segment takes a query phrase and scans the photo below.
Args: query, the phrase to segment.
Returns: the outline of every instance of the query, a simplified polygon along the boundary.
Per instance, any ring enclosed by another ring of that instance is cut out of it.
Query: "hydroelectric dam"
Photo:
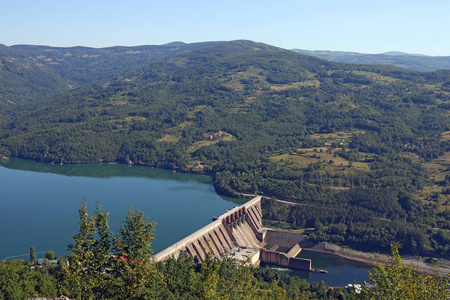
[[[209,254],[219,258],[231,252],[237,260],[248,261],[255,265],[259,265],[260,262],[296,269],[311,271],[316,271],[311,268],[311,260],[296,257],[302,249],[300,245],[301,242],[308,243],[303,236],[293,233],[276,231],[262,228],[262,219],[261,196],[257,196],[244,204],[234,208],[219,216],[214,218],[214,221],[171,246],[153,256],[154,261],[163,261],[172,257],[177,258],[181,251],[185,251],[190,255],[198,258],[200,262],[203,262]],[[280,252],[276,251],[279,247],[288,248],[288,252]],[[267,249],[267,245],[271,246]]]

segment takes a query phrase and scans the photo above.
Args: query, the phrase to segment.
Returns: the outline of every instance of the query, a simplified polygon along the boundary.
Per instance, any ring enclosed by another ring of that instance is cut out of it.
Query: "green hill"
[[[187,44],[179,42],[162,45],[155,45],[126,47],[122,46],[103,48],[75,47],[57,47],[26,45],[18,45],[2,48],[7,48],[8,58],[26,65],[38,67],[43,71],[60,76],[68,83],[74,87],[78,87],[91,84],[100,81],[109,80],[152,63],[174,57],[183,52],[206,48],[217,42],[210,42]],[[1,57],[7,53],[0,52]]]
[[[17,105],[37,100],[43,97],[47,97],[69,91],[69,86],[60,76],[46,72],[37,66],[24,63],[24,55],[21,51],[17,51],[0,44],[0,108],[2,112],[10,111],[12,112]]]
[[[64,48],[57,47],[26,45],[17,45],[9,47],[0,44],[0,104],[5,108],[18,102],[36,101],[44,97],[49,97],[63,93],[73,89],[112,79],[156,62],[174,57],[184,52],[209,47],[217,42],[211,42],[187,44],[178,42],[165,45],[155,46],[118,47],[103,48],[71,47]]]
[[[63,96],[44,99],[13,120],[2,125],[0,133],[0,150],[7,155],[44,161],[85,162],[115,161],[169,168],[190,172],[205,172],[213,175],[216,189],[223,194],[258,193],[300,202],[301,206],[289,207],[266,203],[265,218],[271,225],[295,228],[316,227],[311,239],[349,245],[360,249],[387,251],[394,240],[401,242],[410,253],[449,256],[449,224],[448,217],[450,165],[449,122],[450,71],[420,73],[389,66],[378,66],[335,63],[250,41],[234,41],[220,43],[184,52],[105,82],[76,90]]]

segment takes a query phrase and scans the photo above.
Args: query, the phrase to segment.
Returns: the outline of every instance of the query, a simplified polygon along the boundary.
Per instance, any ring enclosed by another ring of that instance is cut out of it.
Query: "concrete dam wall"
[[[293,246],[293,248],[287,253],[273,251],[262,249],[260,253],[260,260],[267,264],[272,264],[288,268],[302,270],[312,270],[311,265],[311,260],[309,259],[297,258],[289,253],[296,247],[300,246]],[[297,252],[295,255],[299,254]]]
[[[177,258],[181,251],[185,251],[192,256],[196,256],[203,263],[208,253],[218,257],[234,249],[245,248],[262,248],[264,245],[260,237],[261,235],[258,231],[262,223],[261,197],[256,197],[243,205],[235,208],[218,217],[216,220],[154,256],[154,261],[163,261],[171,257]]]
[[[246,203],[227,212],[216,218],[213,222],[209,224],[164,250],[160,252],[152,258],[156,261],[163,261],[172,257],[177,258],[181,251],[185,251],[190,255],[198,258],[201,263],[207,258],[208,254],[219,258],[228,253],[234,253],[235,259],[244,261],[248,260],[255,265],[261,262],[278,265],[284,267],[311,271],[311,260],[308,259],[296,258],[297,254],[302,250],[301,244],[307,244],[308,242],[303,235],[286,232],[280,232],[261,228],[262,224],[261,196],[252,199]],[[291,249],[286,253],[276,251],[279,246]],[[268,244],[273,245],[269,250],[263,248]]]

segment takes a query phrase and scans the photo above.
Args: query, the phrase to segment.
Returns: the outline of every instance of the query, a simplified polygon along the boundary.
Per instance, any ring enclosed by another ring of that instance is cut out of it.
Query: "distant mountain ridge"
[[[174,42],[163,45],[149,45],[128,47],[124,46],[119,46],[103,48],[94,48],[78,46],[72,47],[57,47],[34,45],[22,45],[6,46],[0,43],[0,109],[7,112],[11,107],[21,103],[25,103],[64,93],[76,88],[107,81],[148,66],[156,62],[173,58],[180,54],[185,52],[207,48],[218,42],[207,42],[187,44],[182,42]]]
[[[212,41],[187,44],[180,41],[176,41],[161,45],[119,46],[96,48],[79,46],[71,47],[57,47],[38,45],[20,45],[6,46],[0,43],[0,108],[7,111],[10,106],[64,93],[74,89],[100,82],[106,82],[143,68],[147,68],[157,62],[166,61],[185,54],[194,61],[201,61],[206,56],[210,59],[214,57],[219,58],[231,54],[236,55],[247,51],[251,52],[261,50],[279,51],[283,49],[265,44],[242,40],[231,43]],[[351,52],[292,50],[300,53],[330,61],[356,64],[391,65],[410,70],[431,71],[442,69],[450,69],[450,57],[431,57],[392,51],[376,55]],[[223,45],[209,52],[204,52],[217,44]]]
[[[17,57],[14,57],[14,62],[26,65],[36,65],[49,72],[61,76],[73,86],[80,86],[98,81],[109,80],[123,74],[162,60],[173,58],[183,52],[201,49],[209,47],[218,42],[210,42],[186,44],[181,42],[174,42],[169,44],[159,45],[149,45],[126,47],[128,46],[118,46],[103,48],[94,48],[77,46],[75,47],[58,47],[27,45],[18,45],[7,47],[11,56],[11,50],[17,50]]]
[[[408,53],[397,51],[387,51],[389,52],[379,53],[382,55],[399,56],[416,56],[427,57],[427,55],[420,54],[416,54]]]
[[[394,51],[391,51],[380,54],[366,54],[355,52],[320,50],[310,51],[312,50],[292,49],[292,51],[303,54],[317,57],[323,59],[336,62],[343,62],[356,64],[385,65],[392,65],[409,70],[426,72],[446,69],[450,69],[450,56],[429,56],[418,54],[412,54]]]

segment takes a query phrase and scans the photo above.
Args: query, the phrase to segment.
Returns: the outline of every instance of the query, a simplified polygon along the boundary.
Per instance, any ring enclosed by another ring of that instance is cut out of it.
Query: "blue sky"
[[[56,46],[80,46],[101,47],[120,45],[132,46],[137,45],[154,45],[168,43],[174,41],[192,42],[245,39],[261,42],[288,49],[351,51],[366,53],[381,53],[387,51],[398,51],[431,55],[441,55],[450,56],[450,0],[389,0],[367,1],[337,0],[298,0],[256,1],[236,0],[208,1],[200,0],[182,1],[130,0],[126,1],[104,0],[0,0],[0,43],[8,45],[21,44],[32,44]]]

